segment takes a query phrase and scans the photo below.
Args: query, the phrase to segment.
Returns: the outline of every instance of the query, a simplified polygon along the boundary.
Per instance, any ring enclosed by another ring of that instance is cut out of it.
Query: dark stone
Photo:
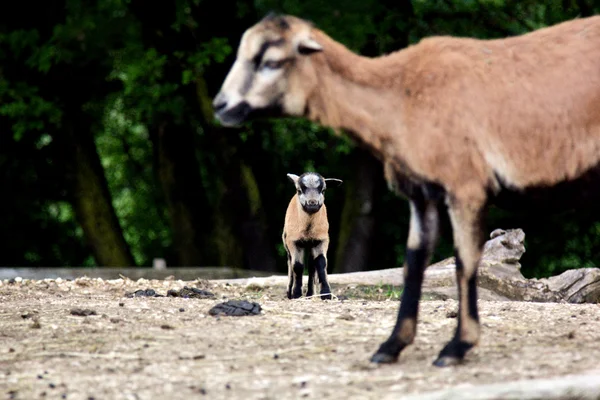
[[[253,302],[249,302],[245,300],[230,300],[223,303],[218,304],[209,310],[209,314],[215,316],[223,315],[228,316],[245,316],[256,315],[260,314],[262,308],[261,308],[260,304]]]
[[[126,293],[125,296],[130,298],[135,297],[165,297],[161,295],[159,295],[152,289],[148,289],[144,290],[140,289],[141,290],[137,290],[134,292]]]
[[[95,311],[96,310],[75,308],[70,310],[70,314],[73,315],[78,316],[82,316],[97,315],[97,312]]]
[[[179,290],[170,289],[167,293],[167,297],[195,298],[202,299],[216,297],[213,293],[205,290],[192,287],[184,286],[184,288]]]

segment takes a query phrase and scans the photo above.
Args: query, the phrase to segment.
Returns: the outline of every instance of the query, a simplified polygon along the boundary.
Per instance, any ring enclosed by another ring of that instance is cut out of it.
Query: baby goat
[[[338,186],[343,182],[339,179],[329,178],[325,179],[320,174],[313,172],[306,172],[300,176],[293,174],[287,174],[288,178],[294,183],[297,193],[291,200],[287,208],[282,238],[288,259],[288,271],[289,283],[287,294],[289,299],[302,297],[302,279],[304,268],[305,251],[309,251],[307,298],[314,295],[315,275],[317,275],[320,286],[321,299],[331,299],[331,290],[327,278],[327,253],[329,242],[329,226],[326,208],[324,204],[324,193],[328,184],[334,187]]]

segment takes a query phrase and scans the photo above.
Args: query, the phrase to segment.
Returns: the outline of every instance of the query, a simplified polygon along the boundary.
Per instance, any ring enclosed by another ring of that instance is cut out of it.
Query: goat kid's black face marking
[[[341,180],[333,178],[323,178],[320,174],[312,172],[307,172],[300,176],[293,174],[287,174],[288,177],[295,185],[299,202],[305,212],[309,214],[314,214],[320,210],[324,202],[324,193],[328,185],[334,187],[339,186],[342,182]]]
[[[297,61],[303,57],[322,50],[320,45],[310,37],[310,29],[309,25],[291,17],[269,15],[260,22],[246,31],[242,37],[235,61],[213,103],[216,118],[225,126],[238,126],[248,120],[263,117],[273,117],[286,115],[301,116],[305,111],[307,86],[306,77],[300,80],[297,76]],[[289,23],[293,20],[294,24]]]

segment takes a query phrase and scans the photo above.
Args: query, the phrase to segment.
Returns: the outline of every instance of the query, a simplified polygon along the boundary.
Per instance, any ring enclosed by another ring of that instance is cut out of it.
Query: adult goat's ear
[[[299,54],[305,55],[309,55],[323,50],[322,46],[315,40],[307,36],[300,39],[297,44],[297,50]]]
[[[342,180],[334,178],[328,178],[324,179],[328,187],[336,187],[340,186],[343,182]]]
[[[290,173],[288,173],[287,176],[294,185],[297,186],[297,184],[299,177],[298,175]]]

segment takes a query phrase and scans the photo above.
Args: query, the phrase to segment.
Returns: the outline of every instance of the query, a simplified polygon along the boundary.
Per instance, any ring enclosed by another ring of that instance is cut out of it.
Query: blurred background
[[[32,1],[2,2],[0,18],[0,267],[151,266],[155,258],[164,259],[168,267],[231,267],[276,273],[288,271],[281,239],[285,210],[295,190],[285,174],[312,171],[344,180],[343,186],[326,191],[330,228],[329,270],[334,273],[402,266],[408,226],[408,203],[387,190],[380,163],[342,136],[303,120],[256,121],[239,129],[223,129],[214,120],[210,104],[230,66],[243,31],[273,10],[309,19],[335,39],[363,55],[374,56],[400,49],[434,34],[497,38],[520,34],[569,19],[600,13],[600,1],[586,0],[511,1],[507,0],[327,0],[218,0],[100,0]],[[600,256],[600,207],[577,213],[572,211],[550,217],[508,213],[492,208],[488,221],[488,233],[497,228],[523,228],[526,234],[526,252],[521,261],[525,277],[552,276],[567,269],[596,266]],[[446,219],[434,261],[453,255],[449,227]]]

